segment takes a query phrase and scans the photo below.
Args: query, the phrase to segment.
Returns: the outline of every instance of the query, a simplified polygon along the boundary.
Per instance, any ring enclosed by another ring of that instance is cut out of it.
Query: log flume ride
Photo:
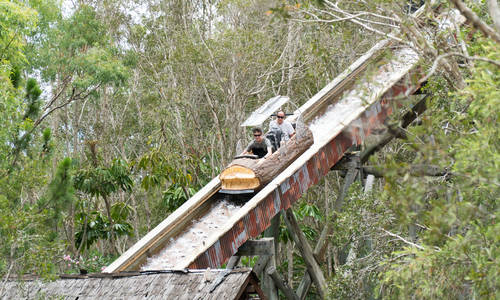
[[[394,109],[403,109],[392,100],[411,95],[420,88],[419,79],[423,77],[419,55],[409,46],[387,39],[378,43],[297,110],[287,119],[307,127],[302,130],[298,127],[296,137],[291,143],[306,145],[294,154],[279,150],[272,158],[267,158],[263,169],[269,171],[264,174],[257,174],[240,162],[233,162],[222,172],[221,177],[217,176],[185,203],[105,269],[106,273],[125,271],[177,269],[192,268],[197,269],[218,268],[237,252],[239,247],[250,238],[255,238],[269,226],[272,218],[283,209],[289,208],[308,188],[317,183],[342,157],[351,146],[358,145],[377,128],[383,127],[384,122]],[[226,200],[226,195],[218,193],[224,183],[224,188],[245,189],[251,186],[257,194],[249,194],[246,202],[238,203]],[[457,15],[451,12],[443,17],[441,27],[456,22]],[[279,162],[282,167],[273,170],[272,164]],[[226,176],[233,167],[231,174],[240,174],[231,178]]]

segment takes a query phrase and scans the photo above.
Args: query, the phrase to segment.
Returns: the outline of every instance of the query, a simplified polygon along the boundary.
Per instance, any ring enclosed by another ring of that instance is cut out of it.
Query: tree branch
[[[346,16],[342,18],[336,15],[331,12],[322,10],[317,10],[321,13],[324,13],[328,15],[332,16],[332,20],[321,19],[316,15],[306,11],[302,11],[315,19],[314,22],[330,23],[342,21],[346,20],[354,23],[370,31],[383,36],[390,38],[399,42],[403,42],[403,40],[397,37],[390,33],[386,33],[367,25],[360,21],[357,15],[352,15],[344,11],[332,4],[330,6],[333,11],[339,12]],[[371,21],[360,19],[366,22],[381,24],[383,24],[379,22]],[[384,23],[383,25],[394,27],[396,25],[388,24]],[[296,20],[302,22],[308,22],[304,21]],[[399,28],[398,26],[395,27]],[[328,3],[328,1],[325,2]]]
[[[425,248],[419,245],[409,241],[398,235],[390,232],[382,228],[380,228],[380,230],[391,236],[396,238],[402,241],[407,244],[412,246],[420,250],[425,250]]]
[[[432,66],[430,70],[426,76],[420,80],[420,84],[426,81],[436,72],[437,68],[438,67],[441,60],[450,56],[459,56],[465,58],[469,60],[478,60],[487,62],[495,65],[500,68],[500,62],[486,58],[478,56],[468,56],[461,53],[455,52],[451,52],[453,53],[449,53],[443,54],[437,57]]]
[[[45,111],[53,105],[53,104],[61,95],[66,89],[71,78],[71,76],[66,76],[68,77],[64,78],[62,82],[63,84],[59,92],[56,93],[49,102],[43,109],[43,111]]]
[[[478,28],[483,34],[492,39],[496,42],[500,44],[500,34],[496,32],[489,26],[485,23],[471,10],[460,0],[450,0],[450,2],[454,4],[461,13],[468,20],[472,23],[474,27]],[[492,0],[495,1],[497,0]]]
[[[101,85],[101,83],[99,83],[99,84],[89,91],[86,95],[82,96],[83,91],[79,93],[75,94],[75,88],[73,88],[71,96],[70,95],[69,100],[51,109],[35,121],[33,126],[31,130],[27,133],[27,135],[32,134],[36,128],[40,125],[43,120],[55,111],[64,107],[77,100],[83,100],[87,98],[94,91],[98,89]]]

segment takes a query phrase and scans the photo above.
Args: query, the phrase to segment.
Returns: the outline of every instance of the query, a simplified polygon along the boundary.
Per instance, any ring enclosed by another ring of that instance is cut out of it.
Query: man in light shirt
[[[285,141],[285,142],[289,140],[294,134],[295,136],[295,131],[291,123],[285,120],[285,114],[282,110],[277,113],[277,117],[276,120],[271,121],[269,127],[271,131],[273,127],[274,128],[279,128],[282,134],[281,135],[281,140]]]

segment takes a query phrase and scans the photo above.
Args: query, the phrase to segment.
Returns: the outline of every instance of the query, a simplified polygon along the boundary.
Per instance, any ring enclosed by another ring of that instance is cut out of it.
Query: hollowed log
[[[295,134],[286,144],[281,147],[269,157],[265,159],[238,158],[232,161],[224,171],[220,175],[221,185],[221,189],[226,190],[259,190],[268,183],[287,167],[313,144],[313,137],[312,132],[305,127],[300,134],[299,140]]]

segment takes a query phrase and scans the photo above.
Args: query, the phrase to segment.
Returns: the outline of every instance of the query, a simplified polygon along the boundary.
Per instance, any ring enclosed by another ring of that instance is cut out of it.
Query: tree
[[[410,143],[418,150],[415,162],[437,163],[450,170],[451,178],[447,180],[434,180],[431,186],[427,180],[417,180],[407,176],[402,180],[393,175],[387,177],[386,198],[404,224],[416,224],[420,227],[418,240],[421,247],[408,246],[398,252],[399,258],[386,265],[387,269],[381,275],[384,295],[392,294],[396,297],[412,294],[423,298],[446,297],[477,297],[494,298],[500,285],[498,278],[498,262],[500,261],[497,236],[491,233],[498,230],[499,207],[497,202],[500,191],[498,180],[499,133],[495,122],[500,116],[497,107],[499,99],[497,83],[500,78],[500,68],[490,63],[477,61],[471,70],[467,86],[464,90],[452,92],[448,99],[433,98],[432,107],[432,118],[426,117],[423,124],[411,131],[415,137]],[[476,55],[500,61],[500,48],[498,44],[478,37],[470,49]],[[430,89],[442,89],[437,81]],[[423,144],[421,138],[432,142]]]
[[[79,170],[75,176],[75,187],[79,190],[97,199],[102,198],[104,201],[107,220],[104,220],[96,211],[97,218],[94,222],[103,223],[99,226],[104,226],[101,230],[105,230],[107,236],[110,240],[112,248],[119,253],[121,252],[115,241],[117,233],[122,235],[125,234],[131,235],[131,225],[126,225],[124,229],[122,224],[115,221],[122,221],[129,215],[128,206],[124,204],[111,204],[110,196],[119,190],[129,192],[132,188],[133,183],[130,174],[128,166],[123,161],[118,159],[113,161],[111,165],[107,166],[99,166],[96,156],[92,158],[93,162],[89,168]],[[87,247],[98,237],[103,237],[102,233],[97,234],[95,238],[85,239],[83,232],[76,238]],[[84,219],[82,226],[85,227],[92,221]],[[122,213],[119,209],[127,209],[127,211]],[[79,218],[81,223],[81,215]]]

